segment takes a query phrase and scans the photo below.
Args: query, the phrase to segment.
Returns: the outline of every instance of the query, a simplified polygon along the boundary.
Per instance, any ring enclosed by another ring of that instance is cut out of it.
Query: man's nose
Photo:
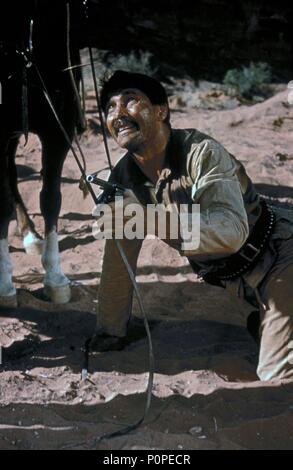
[[[114,116],[112,116],[116,119],[127,115],[127,109],[124,102],[122,101],[120,102],[118,102],[116,106],[114,112]]]

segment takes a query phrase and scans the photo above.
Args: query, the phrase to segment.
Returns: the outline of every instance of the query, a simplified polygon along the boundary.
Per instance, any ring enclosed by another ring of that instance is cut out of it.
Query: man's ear
[[[167,118],[168,114],[168,105],[166,104],[162,104],[164,105],[159,105],[158,110],[158,118],[160,121],[164,121]]]

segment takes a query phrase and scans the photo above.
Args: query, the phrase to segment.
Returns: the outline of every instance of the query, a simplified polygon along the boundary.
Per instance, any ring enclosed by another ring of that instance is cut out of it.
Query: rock
[[[189,431],[190,434],[192,435],[196,435],[201,433],[202,431],[202,427],[198,426],[194,426],[196,427],[192,427]]]

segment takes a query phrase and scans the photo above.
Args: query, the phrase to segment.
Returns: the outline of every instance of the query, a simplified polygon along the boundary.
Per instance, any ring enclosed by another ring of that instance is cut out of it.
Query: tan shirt
[[[260,198],[243,166],[237,159],[227,152],[222,145],[210,137],[194,129],[172,130],[166,154],[165,164],[156,185],[150,182],[140,169],[130,153],[124,154],[111,173],[110,180],[132,189],[142,205],[162,203],[167,209],[172,203],[175,208],[182,204],[200,204],[200,243],[197,249],[189,251],[182,250],[182,240],[164,239],[168,244],[196,263],[198,273],[212,269],[212,261],[221,257],[225,257],[238,251],[246,240],[260,214]],[[111,335],[125,336],[131,310],[133,288],[123,262],[116,247],[114,240],[106,240],[99,295],[97,327]],[[122,240],[121,243],[133,269],[135,272],[142,240]],[[265,257],[260,262],[261,270],[255,269],[245,277],[247,281],[251,280],[252,287],[262,279],[273,262],[273,257],[271,252],[269,257]],[[281,237],[284,232],[288,231],[288,224],[286,220],[283,228],[277,223],[277,236]],[[292,224],[289,228],[288,236],[293,236],[293,215]]]

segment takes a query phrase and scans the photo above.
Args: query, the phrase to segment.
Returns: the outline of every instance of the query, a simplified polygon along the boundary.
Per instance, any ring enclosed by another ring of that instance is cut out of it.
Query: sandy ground
[[[245,326],[249,310],[218,288],[200,283],[190,269],[186,260],[159,240],[146,240],[139,259],[138,280],[150,321],[155,355],[155,375],[151,410],[144,424],[133,433],[96,444],[94,439],[106,432],[112,432],[139,419],[143,411],[148,371],[148,349],[143,325],[136,302],[130,332],[131,340],[123,351],[97,354],[90,358],[90,381],[81,381],[81,371],[84,359],[82,349],[85,340],[93,331],[95,322],[96,294],[100,276],[103,244],[92,237],[91,199],[84,199],[78,188],[79,173],[73,158],[69,154],[64,167],[62,190],[63,202],[59,227],[62,268],[74,283],[72,301],[65,306],[52,305],[43,297],[41,257],[26,255],[13,220],[10,227],[10,240],[15,282],[18,289],[18,309],[0,309],[0,344],[4,347],[0,379],[0,449],[58,449],[62,448],[137,449],[293,449],[293,383],[288,381],[261,383],[255,373],[258,351]],[[220,109],[221,94],[214,109],[186,109],[174,106],[172,121],[174,127],[195,127],[215,137],[243,162],[260,192],[274,203],[287,207],[293,206],[293,113],[287,101],[287,93],[281,86],[277,94],[264,102],[251,106],[239,106],[234,109]],[[26,148],[19,146],[17,158],[21,192],[38,230],[42,233],[43,225],[38,202],[38,194],[41,186],[40,169],[40,143],[32,135]],[[90,172],[107,166],[93,101],[88,99],[89,129],[81,139]],[[120,154],[113,142],[109,142],[113,160],[117,160]]]

